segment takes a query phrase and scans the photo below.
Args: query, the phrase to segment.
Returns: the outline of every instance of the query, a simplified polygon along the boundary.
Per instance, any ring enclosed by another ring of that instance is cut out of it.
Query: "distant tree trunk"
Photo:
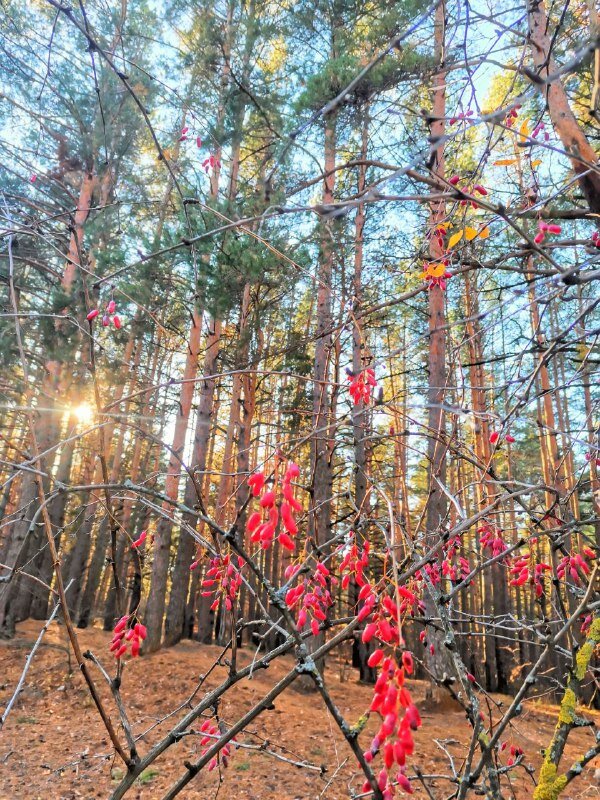
[[[107,550],[109,539],[109,525],[108,518],[105,514],[101,520],[95,539],[93,552],[88,567],[84,587],[81,593],[77,618],[77,627],[86,628],[90,621],[94,610],[94,604],[106,559]],[[124,446],[126,427],[121,425],[116,444],[111,467],[110,480],[113,483],[117,481],[120,473],[121,461]],[[133,355],[136,341],[133,329],[125,348],[123,359],[125,363],[130,363]],[[86,511],[86,518],[95,517],[99,503],[97,495],[92,495],[92,507]],[[102,471],[100,463],[97,463],[94,476],[94,484],[102,483]],[[115,401],[119,401],[123,396],[125,389],[125,384],[121,384],[115,391]],[[107,433],[107,441],[111,440],[115,427],[115,423],[108,423],[105,429]],[[133,366],[138,367],[141,351],[141,344],[136,349]],[[135,447],[141,447],[143,438],[137,437]],[[125,407],[125,415],[129,408],[129,402]],[[130,388],[134,387],[132,381]],[[129,476],[134,480],[134,475]],[[90,549],[92,544],[90,539]]]
[[[27,538],[37,507],[38,490],[37,484],[26,475],[27,479],[23,481],[19,505],[22,510],[21,516],[13,523],[4,556],[5,563],[10,566],[12,570],[19,570],[25,562]],[[0,585],[0,638],[10,638],[14,637],[16,617],[14,606],[21,584],[20,576],[14,571],[8,582]]]
[[[357,517],[354,523],[356,541],[362,547],[366,539],[365,520],[369,515],[365,512],[365,504],[367,497],[367,457],[366,438],[368,411],[362,399],[358,404],[352,406],[352,422],[354,446],[354,504],[357,509]],[[353,289],[351,300],[355,316],[360,311],[363,297],[362,277],[366,212],[364,203],[360,203],[357,208],[354,229],[354,272],[352,285]],[[371,648],[368,644],[363,644],[359,630],[353,640],[353,666],[359,670],[360,681],[367,683],[374,683],[376,678],[376,670],[368,666],[367,662]],[[367,352],[366,338],[361,327],[362,321],[355,320],[353,328],[352,351],[352,371],[356,376],[369,364],[365,359]],[[368,154],[369,112],[367,104],[364,111],[361,135],[361,161],[365,162]],[[358,169],[357,194],[361,197],[366,185],[366,164],[362,163]],[[350,607],[355,610],[358,602],[358,587],[354,579],[349,586]]]
[[[54,533],[55,545],[58,551],[64,527],[66,507],[68,496],[67,492],[61,492],[50,501],[48,508],[49,516]],[[34,619],[43,620],[47,619],[48,611],[49,591],[37,582],[33,586],[30,613]],[[49,548],[44,546],[32,566],[32,574],[37,575],[45,584],[50,585],[52,579],[54,568]],[[56,482],[63,484],[68,483],[72,465],[76,439],[63,444],[56,476]],[[74,430],[75,417],[70,417],[68,426],[68,430]]]
[[[83,522],[77,531],[75,544],[68,558],[68,570],[63,579],[66,586],[70,585],[66,591],[67,603],[72,614],[76,614],[83,585],[83,579],[91,548],[91,541],[92,529],[95,517],[95,508],[88,506],[85,495],[81,502],[85,509]]]
[[[315,337],[313,404],[313,434],[311,442],[312,500],[313,533],[316,544],[322,544],[329,538],[331,531],[331,509],[332,479],[331,456],[332,444],[329,439],[331,402],[330,398],[329,375],[332,339],[331,335],[332,319],[332,284],[334,257],[334,240],[332,223],[328,221],[321,224],[321,230],[317,294],[317,311]],[[335,180],[336,134],[335,118],[330,115],[326,118],[325,143],[323,204],[327,205],[333,202]]]
[[[196,485],[202,486],[204,482],[213,408],[215,381],[221,331],[221,324],[219,320],[213,320],[211,324],[212,328],[206,338],[203,371],[204,378],[200,381],[200,395],[197,413],[191,466],[196,480],[187,475],[183,504],[193,509],[198,503]],[[186,603],[190,581],[190,568],[197,545],[194,539],[182,528],[180,533],[165,624],[165,646],[173,645],[180,640],[184,632]],[[197,522],[196,517],[183,514],[183,521],[195,529]]]
[[[486,416],[487,408],[485,387],[489,384],[485,373],[482,334],[479,322],[479,298],[476,272],[471,276],[466,276],[465,295],[467,322],[466,326],[470,363],[469,370],[475,431],[474,448],[482,467],[475,484],[478,507],[477,511],[490,504],[498,494],[497,485],[490,478],[487,471],[491,463],[492,455],[490,440],[490,427]],[[491,691],[506,691],[511,673],[512,663],[511,655],[508,647],[491,627],[487,626],[485,633],[485,662],[487,678],[486,688]],[[491,583],[484,583],[484,613],[488,616],[504,618],[508,615],[508,603],[505,571],[499,563],[490,566]]]
[[[585,354],[581,368],[582,381],[584,394],[584,405],[590,457],[589,464],[590,492],[594,519],[595,543],[600,549],[600,470],[593,456],[594,452],[600,452],[600,431],[594,423],[594,407],[591,386],[594,379],[593,374],[590,369],[587,339],[584,334],[584,327],[582,323],[582,346],[585,350]],[[583,299],[580,285],[578,288],[580,312],[583,307]]]
[[[200,347],[201,317],[196,308],[192,313],[192,323],[189,335],[188,349],[180,394],[179,407],[176,419],[171,452],[165,482],[165,493],[170,500],[177,500],[180,476],[182,469],[181,458],[183,454],[198,364],[198,356]],[[161,641],[170,556],[172,521],[162,516],[158,523],[154,542],[151,584],[146,609],[145,623],[148,631],[145,647],[146,652],[152,652],[160,647]],[[165,502],[164,509],[168,514],[173,514],[173,507]]]
[[[311,511],[309,523],[309,531],[318,547],[323,546],[331,536],[332,490],[332,443],[329,438],[331,427],[331,392],[329,380],[332,339],[332,282],[335,258],[333,224],[331,220],[320,222],[320,246],[317,276],[317,301],[313,379],[313,396],[311,450]],[[336,147],[336,119],[334,114],[328,114],[325,119],[324,148],[323,205],[331,204],[334,199]],[[312,680],[302,675],[298,681],[300,689],[313,691],[315,687]],[[308,640],[308,647],[317,648],[323,639],[322,634]],[[325,665],[322,659],[317,666],[322,674]]]
[[[26,472],[22,481],[20,503],[23,508],[23,516],[14,522],[9,535],[11,540],[7,554],[7,564],[16,569],[41,548],[44,537],[43,525],[31,528],[30,524],[39,506],[37,478],[34,472]],[[83,173],[80,186],[77,207],[74,214],[67,255],[61,280],[61,290],[67,295],[71,294],[83,247],[84,226],[91,210],[93,193],[97,185],[97,175],[90,169]],[[51,355],[45,365],[45,375],[40,396],[46,409],[39,418],[36,428],[36,435],[40,451],[44,452],[56,441],[60,425],[60,418],[55,409],[61,386],[62,372],[62,363]],[[32,597],[28,586],[26,592],[20,592],[21,583],[20,576],[15,572],[8,583],[0,585],[0,636],[13,637],[15,620],[25,618],[29,613]],[[44,459],[45,470],[51,471],[54,453]],[[58,333],[62,323],[57,322]]]

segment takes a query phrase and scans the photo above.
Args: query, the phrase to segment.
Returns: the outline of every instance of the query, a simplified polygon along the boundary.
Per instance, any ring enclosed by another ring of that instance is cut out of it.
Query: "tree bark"
[[[172,451],[169,461],[165,483],[165,495],[172,500],[177,499],[182,463],[182,459],[194,390],[194,381],[198,366],[198,356],[200,348],[201,316],[195,308],[192,313],[192,323],[189,335],[188,351],[183,376],[178,410],[172,444]],[[152,579],[146,609],[146,618],[145,623],[148,631],[145,648],[148,653],[160,648],[170,559],[172,521],[162,516],[157,526],[153,550]],[[165,502],[164,511],[171,515],[174,508]]]
[[[443,533],[447,507],[446,496],[438,482],[446,485],[446,420],[443,405],[445,399],[447,375],[446,368],[446,333],[445,293],[437,284],[429,290],[428,391],[428,438],[427,447],[428,469],[428,493],[426,515],[426,535],[428,548],[437,545]],[[442,139],[445,133],[446,98],[445,91],[447,74],[445,67],[445,3],[441,2],[436,8],[434,20],[434,61],[437,66],[432,83],[432,109],[431,138],[434,143]],[[443,637],[431,628],[427,630],[427,642],[434,647],[434,652],[426,651],[426,661],[431,672],[439,681],[451,673],[451,661],[443,643]],[[444,199],[430,201],[430,258],[438,262],[445,256],[434,233],[437,225],[445,222],[446,206]],[[443,179],[445,172],[444,146],[440,143],[433,152],[432,174]],[[429,590],[425,592],[426,615],[435,617],[437,612],[435,603]],[[440,702],[446,697],[438,691],[437,685],[429,684],[428,691],[428,701]]]
[[[204,482],[212,416],[216,373],[221,331],[221,324],[219,320],[213,320],[211,329],[206,338],[203,371],[204,379],[200,381],[200,395],[196,420],[192,460],[192,467],[195,480],[188,475],[185,486],[184,503],[188,508],[194,508],[198,502],[196,484],[202,486]],[[190,580],[190,567],[196,547],[196,541],[182,528],[180,533],[166,618],[164,643],[168,646],[178,643],[184,632],[186,602]],[[196,517],[183,514],[183,521],[194,528],[197,522]]]
[[[536,83],[547,104],[548,110],[554,129],[559,137],[568,156],[590,209],[595,213],[600,213],[600,176],[598,155],[583,132],[570,106],[567,94],[560,77],[555,77],[551,83]],[[532,57],[538,77],[543,81],[556,73],[557,67],[552,55],[553,42],[549,30],[549,21],[543,0],[528,0],[528,17],[529,35]]]

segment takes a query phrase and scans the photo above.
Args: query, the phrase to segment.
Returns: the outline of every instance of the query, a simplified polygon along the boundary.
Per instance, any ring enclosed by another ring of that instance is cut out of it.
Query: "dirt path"
[[[122,766],[111,758],[109,741],[77,670],[70,675],[64,628],[54,623],[36,657],[19,700],[0,735],[0,800],[73,800],[77,798],[107,798],[123,772]],[[302,769],[259,750],[240,748],[234,751],[218,794],[224,800],[340,800],[361,789],[347,746],[317,698],[289,690],[252,727],[239,741],[256,747],[261,745],[288,759],[310,763],[312,769]],[[193,692],[198,676],[209,668],[221,649],[186,641],[174,648],[132,661],[125,670],[123,693],[137,735],[145,730]],[[440,741],[455,758],[457,767],[470,731],[460,710],[439,713],[422,712],[423,726],[416,736],[417,750],[410,764],[426,774],[446,775],[450,772],[448,758],[434,740]],[[182,762],[199,754],[199,736],[184,737],[147,771],[126,797],[156,800],[184,769]],[[541,748],[550,741],[556,712],[552,706],[530,702],[518,723],[519,734],[509,741],[525,749],[526,763],[539,767]],[[28,622],[19,626],[16,640],[0,643],[0,708],[4,710],[41,623]],[[224,721],[232,721],[249,708],[293,665],[289,657],[235,687],[219,711]],[[327,677],[334,698],[350,723],[354,724],[370,704],[371,688],[357,684],[355,673],[347,670],[346,680],[340,680],[340,664],[330,666]],[[219,771],[200,774],[181,795],[182,800],[216,798],[219,785]],[[560,798],[598,798],[600,791],[593,764]],[[82,647],[90,649],[108,665],[112,665],[107,652],[110,635],[95,629],[80,631]],[[569,763],[593,744],[590,729],[573,733],[567,752]],[[520,800],[533,796],[533,782],[522,769],[513,773],[514,796]],[[140,747],[143,752],[168,729],[165,724],[150,732]],[[451,783],[437,778],[433,792],[441,799],[451,793]],[[225,674],[224,666],[212,673],[205,686],[214,687]],[[240,661],[245,664],[254,656],[251,650],[241,650]],[[422,697],[422,687],[416,681],[411,688],[416,698]],[[417,783],[414,797],[427,797]]]

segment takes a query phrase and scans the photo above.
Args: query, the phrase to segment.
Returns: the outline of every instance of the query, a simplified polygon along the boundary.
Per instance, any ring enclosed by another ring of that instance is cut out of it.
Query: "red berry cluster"
[[[500,555],[508,549],[508,546],[502,537],[503,531],[488,523],[486,523],[477,530],[480,535],[480,543],[483,549],[490,549],[493,558]]]
[[[375,371],[371,368],[367,368],[356,374],[349,369],[346,370],[347,374],[347,379],[350,383],[349,390],[350,395],[353,401],[354,405],[358,405],[361,401],[368,405],[370,401],[373,390],[377,385],[375,377]]]
[[[545,125],[543,122],[539,122],[535,127],[532,132],[531,137],[537,139],[541,132],[544,131],[544,137],[543,137],[546,142],[550,140],[550,135],[545,129]]]
[[[113,325],[117,330],[121,328],[122,323],[120,317],[115,313],[116,309],[116,303],[114,299],[111,299],[108,303],[104,314],[102,318],[102,323],[103,327],[108,327],[112,321]],[[87,320],[91,322],[94,319],[100,314],[99,309],[92,309],[87,315]]]
[[[459,188],[463,193],[468,194],[485,196],[489,194],[487,190],[482,184],[476,184],[471,188],[467,186],[458,187],[461,180],[460,175],[453,175],[449,180],[450,184]],[[470,200],[471,201],[464,199],[460,201],[460,205],[465,206],[470,203],[473,208],[478,208],[479,206],[477,202]]]
[[[225,606],[228,611],[232,610],[240,587],[242,582],[241,569],[245,563],[243,557],[237,556],[237,569],[233,562],[229,553],[224,556],[220,554],[211,560],[202,583],[201,597],[211,597],[216,592],[216,596],[209,609],[216,610],[223,595]]]
[[[340,572],[342,576],[341,586],[344,590],[348,588],[351,579],[353,575],[357,585],[360,587],[366,586],[367,581],[364,575],[364,571],[369,562],[369,557],[370,543],[366,541],[361,552],[353,538],[352,545],[346,547],[346,551],[340,565]]]
[[[113,631],[113,637],[110,647],[110,651],[114,653],[115,658],[119,659],[126,654],[129,647],[131,648],[131,656],[135,657],[139,656],[142,641],[147,637],[147,630],[145,626],[139,622],[135,622],[134,626],[128,627],[131,618],[125,614],[117,623]]]
[[[407,585],[398,590],[401,598],[399,609],[400,616],[407,614],[414,617],[417,614],[423,614],[425,611],[425,603],[416,595],[423,589],[418,584],[418,579],[413,580]]]
[[[544,593],[543,578],[544,571],[551,571],[551,566],[543,562],[533,565],[531,561],[531,554],[526,554],[516,559],[509,573],[516,576],[508,582],[510,586],[521,586],[528,582],[535,587],[536,596],[539,597]]]
[[[443,556],[440,570],[440,564],[436,561],[428,563],[420,570],[415,573],[415,583],[413,595],[415,599],[415,605],[419,611],[424,611],[424,604],[416,599],[415,591],[422,596],[425,579],[424,572],[433,586],[440,584],[443,575],[452,582],[459,582],[465,578],[471,570],[469,562],[463,555],[459,555],[459,551],[462,544],[460,537],[456,536],[448,540],[443,546]]]
[[[470,118],[473,116],[474,112],[470,110],[466,112],[461,112],[457,115],[449,119],[449,125],[455,125],[459,121],[464,121],[470,124],[474,123]]]
[[[512,766],[518,758],[522,756],[524,753],[523,749],[519,747],[514,745],[510,745],[509,750],[510,756],[507,760],[507,765]],[[504,752],[508,746],[508,742],[503,742],[500,747],[500,751]]]
[[[200,727],[200,733],[203,734],[200,743],[202,750],[201,755],[205,754],[215,740],[220,738],[221,733],[217,725],[211,720],[205,720]],[[227,768],[231,752],[231,743],[235,742],[235,736],[228,743],[223,746],[219,753],[210,760],[207,767],[208,771],[214,770],[217,766],[220,760],[223,767]]]
[[[405,793],[412,794],[414,790],[405,774],[406,758],[414,753],[414,741],[412,733],[422,725],[420,715],[405,684],[405,676],[413,673],[413,662],[411,653],[403,652],[401,667],[390,657],[385,657],[382,650],[377,650],[369,657],[369,666],[374,667],[381,666],[381,671],[375,684],[373,699],[369,709],[371,713],[378,713],[382,719],[381,725],[364,757],[369,764],[381,750],[384,764],[377,778],[379,787],[385,800],[391,800],[394,796],[396,786],[400,786]],[[361,791],[370,792],[370,785],[367,781]],[[389,775],[393,768],[399,769],[395,776]]]
[[[426,630],[422,630],[419,635],[419,639],[421,644],[425,647],[427,646],[427,640],[426,636],[427,636]],[[432,642],[429,646],[429,650],[432,655],[435,653],[435,647]],[[468,677],[470,673],[468,673],[467,676]]]
[[[585,460],[589,463],[593,461],[594,461],[596,466],[600,466],[600,456],[599,458],[597,454],[594,454],[589,452],[585,454]]]
[[[582,554],[578,553],[568,556],[562,558],[557,568],[557,577],[562,580],[569,575],[575,584],[579,585],[591,571],[588,561],[592,561],[596,559],[596,554],[589,547],[582,547]]]
[[[538,221],[538,234],[534,237],[534,241],[536,244],[540,244],[544,241],[546,233],[556,234],[560,234],[562,229],[560,225],[554,224],[548,224],[542,221]]]
[[[203,161],[202,166],[207,175],[209,171],[221,166],[221,162],[217,159],[215,155],[211,154]]]
[[[600,249],[600,231],[596,231],[592,234],[591,239],[592,244],[596,247]]]
[[[461,543],[460,537],[456,536],[451,539],[446,546],[446,552],[445,557],[442,563],[442,574],[453,583],[457,583],[465,579],[469,574],[471,570],[469,562],[463,555],[459,554]]]
[[[506,126],[510,128],[513,127],[518,117],[518,111],[522,106],[519,104],[512,109],[507,113],[506,118]]]
[[[189,137],[194,135],[190,130],[189,126],[185,126],[181,131],[181,134],[179,138],[179,142],[188,141]],[[196,146],[199,148],[202,146],[202,140],[199,135],[195,137]]]
[[[384,643],[398,645],[402,643],[399,626],[399,611],[396,604],[389,595],[385,594],[381,599],[370,584],[365,584],[359,594],[359,601],[365,602],[357,615],[359,620],[365,619],[372,615],[372,619],[365,627],[362,634],[362,641],[367,644],[375,637]],[[398,587],[398,592],[402,598],[415,598],[405,587]]]
[[[180,142],[187,142],[191,137],[195,137],[195,143],[197,148],[201,148],[203,143],[201,136],[193,133],[187,125],[181,129],[181,133],[178,140]],[[202,167],[207,174],[208,174],[210,170],[221,166],[221,163],[217,157],[213,154],[209,154],[202,162]]]
[[[319,632],[319,623],[325,621],[327,617],[327,610],[333,603],[329,588],[337,583],[337,579],[331,575],[330,570],[321,562],[317,562],[314,572],[310,577],[303,580],[287,591],[285,598],[286,605],[290,610],[298,605],[297,622],[298,628],[303,629],[309,619],[312,633],[316,636]],[[299,565],[289,565],[284,572],[286,580],[292,579],[300,570]]]
[[[452,273],[447,268],[450,264],[450,259],[446,257],[437,262],[432,262],[425,264],[423,271],[420,276],[427,281],[427,285],[429,290],[438,285],[442,291],[446,291],[448,279],[452,277]]]
[[[500,440],[500,433],[497,431],[491,431],[489,438],[489,442],[492,444],[497,444]],[[504,438],[507,443],[513,443],[517,440],[510,434],[506,434]]]
[[[442,251],[445,250],[444,242],[444,238],[447,234],[448,230],[447,226],[442,223],[437,225],[432,229],[427,232],[427,238],[435,238],[438,246]]]
[[[293,513],[302,511],[302,505],[294,496],[292,481],[299,476],[300,472],[298,465],[293,462],[289,462],[283,478],[278,487],[277,475],[275,479],[274,489],[263,492],[259,502],[262,511],[256,511],[250,515],[246,526],[252,542],[260,542],[262,548],[267,549],[272,544],[280,517],[284,530],[280,530],[278,534],[278,541],[286,550],[295,551],[295,544],[293,539],[298,533],[298,527]],[[257,472],[248,477],[248,483],[251,488],[254,497],[258,497],[263,490],[266,480],[264,472]],[[277,505],[277,497],[278,493],[282,496],[279,509]]]

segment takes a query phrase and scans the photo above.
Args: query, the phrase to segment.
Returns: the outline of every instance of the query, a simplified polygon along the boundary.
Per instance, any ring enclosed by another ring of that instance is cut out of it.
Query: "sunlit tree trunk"
[[[565,88],[560,76],[556,76],[557,66],[552,56],[553,36],[543,0],[528,0],[528,13],[529,41],[533,60],[538,76],[544,81],[553,75],[551,82],[535,84],[545,99],[553,127],[570,159],[573,170],[579,177],[579,183],[590,208],[595,213],[600,213],[600,176],[598,155],[583,132],[571,108]]]
[[[171,500],[177,500],[188,423],[194,391],[201,337],[201,316],[195,307],[192,312],[192,326],[189,333],[188,348],[182,380],[179,402],[165,484],[165,494]],[[161,641],[170,556],[172,521],[162,516],[157,525],[153,550],[152,575],[149,595],[147,600],[145,621],[148,631],[145,647],[149,653],[159,648]],[[165,502],[164,509],[170,516],[173,512],[173,507]]]
[[[199,382],[200,394],[196,419],[191,466],[194,477],[187,476],[183,504],[192,509],[198,504],[197,487],[203,488],[211,428],[212,413],[214,409],[214,391],[221,332],[221,324],[218,319],[208,323],[211,327],[205,341],[205,353],[202,373],[203,377]],[[190,568],[197,545],[194,538],[181,528],[173,573],[172,583],[165,625],[165,645],[175,644],[182,637],[184,630],[186,603],[190,581]],[[182,519],[194,529],[197,523],[196,517],[184,514]]]

